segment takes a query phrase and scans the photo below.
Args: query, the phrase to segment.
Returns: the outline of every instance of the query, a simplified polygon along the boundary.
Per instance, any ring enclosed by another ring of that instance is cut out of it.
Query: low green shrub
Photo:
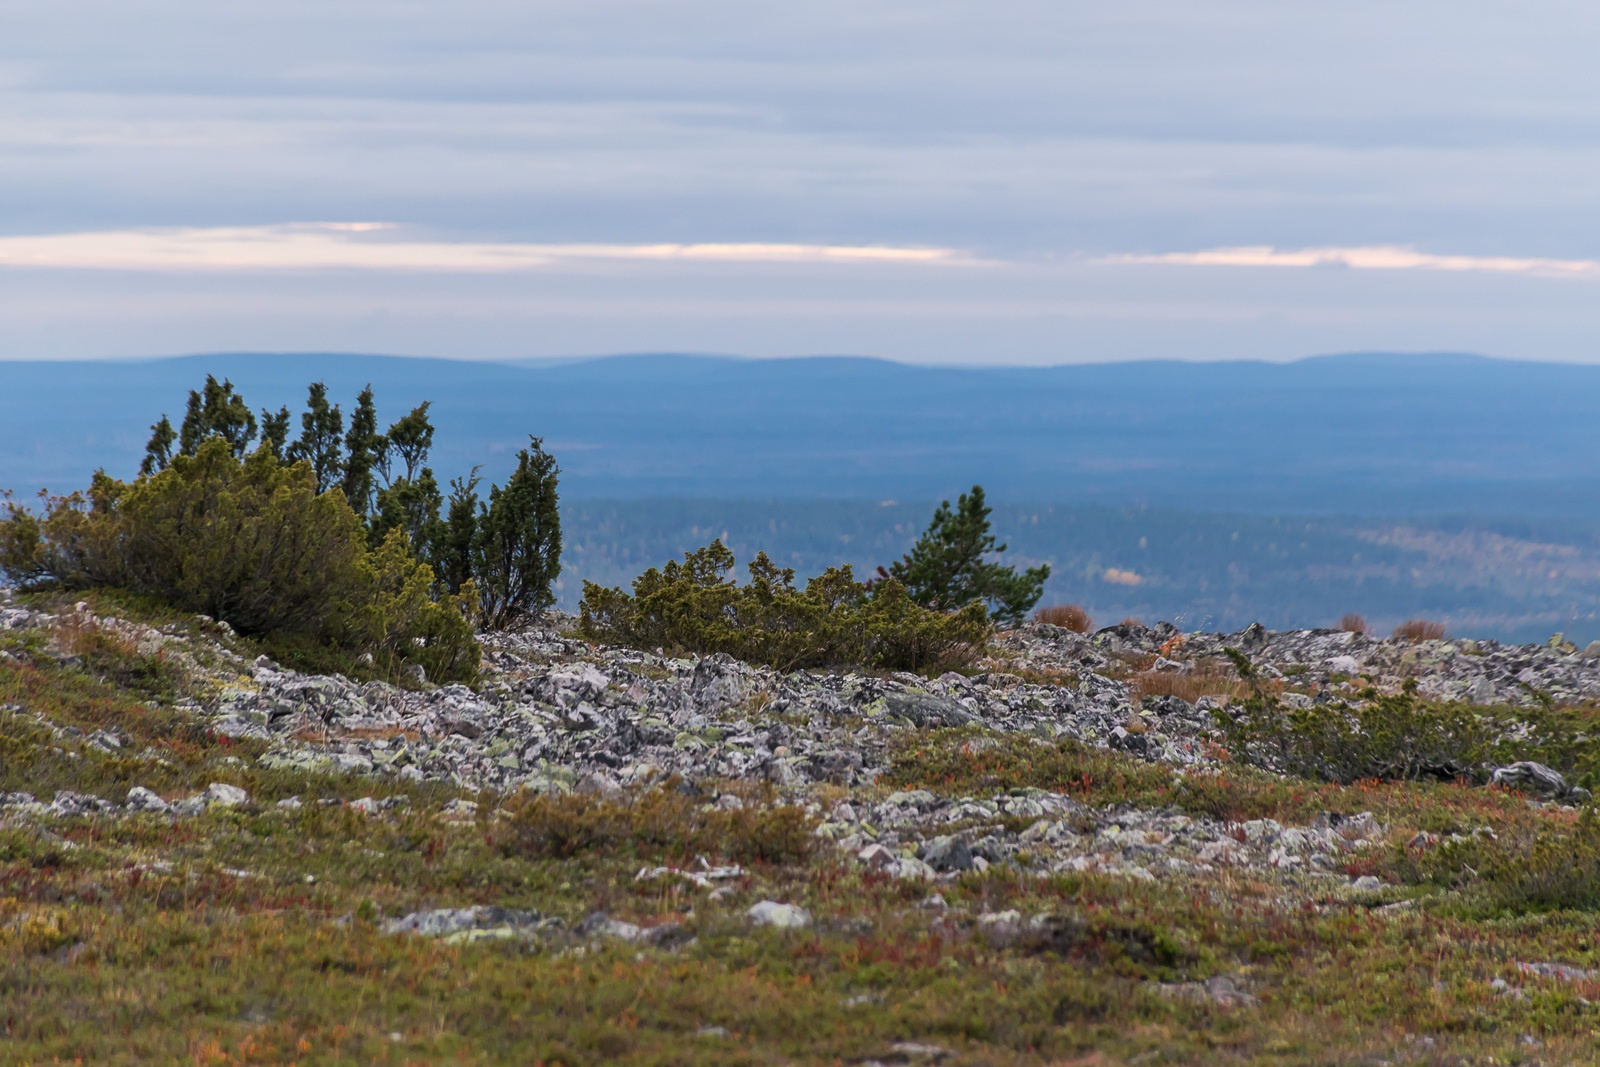
[[[582,632],[593,639],[640,648],[664,648],[699,653],[723,653],[787,670],[849,664],[892,670],[939,672],[969,665],[982,651],[990,629],[983,603],[977,600],[950,614],[916,605],[896,579],[878,581],[871,589],[855,580],[851,567],[832,568],[809,581],[803,591],[794,586],[794,570],[778,568],[763,552],[749,565],[750,581],[742,587],[727,576],[736,563],[732,552],[718,540],[660,569],[651,568],[633,582],[633,595],[585,581],[580,611]]]
[[[1438,842],[1419,841],[1393,846],[1378,869],[1389,882],[1430,886],[1458,892],[1458,907],[1477,915],[1519,915],[1567,909],[1592,911],[1600,907],[1600,821],[1589,807],[1570,826],[1522,825],[1457,834]]]
[[[480,599],[476,606],[487,628],[504,629],[522,625],[554,606],[553,585],[560,572],[561,539],[557,489],[559,469],[538,436],[517,453],[517,466],[504,487],[490,484],[487,502],[479,500],[477,467],[469,478],[453,480],[448,502],[428,461],[435,430],[429,417],[430,402],[423,402],[381,432],[372,386],[361,390],[347,426],[341,406],[331,402],[324,382],[310,384],[299,439],[289,441],[291,412],[262,410],[259,422],[230,382],[208,375],[203,389],[191,391],[181,429],[175,430],[165,414],[153,429],[140,475],[156,475],[184,458],[194,460],[209,441],[222,440],[237,460],[259,452],[283,465],[304,463],[311,473],[315,496],[338,489],[362,528],[369,547],[378,550],[397,530],[405,532],[412,555],[431,566],[437,587],[456,596],[471,582]],[[336,661],[301,639],[285,643],[298,656]]]
[[[1494,909],[1517,913],[1568,908],[1590,910],[1600,907],[1600,828],[1592,808],[1588,808],[1571,829],[1562,832],[1534,834],[1520,840],[1480,839],[1482,898]]]
[[[414,559],[404,532],[396,529],[374,550],[368,549],[361,521],[338,491],[321,492],[307,463],[285,464],[264,448],[240,458],[221,435],[202,441],[193,455],[177,454],[166,467],[127,483],[98,472],[88,492],[48,499],[42,517],[9,503],[7,520],[0,523],[0,568],[27,587],[75,590],[108,587],[159,600],[174,607],[224,620],[242,633],[369,654],[383,670],[416,663],[437,679],[468,679],[475,673],[479,656],[468,615],[471,593],[434,599],[432,569]]]
[[[1593,708],[1490,708],[1420,699],[1415,680],[1408,680],[1399,693],[1383,694],[1372,688],[1362,691],[1356,703],[1341,701],[1305,708],[1287,708],[1277,694],[1263,684],[1246,657],[1232,649],[1228,651],[1247,694],[1241,699],[1213,713],[1223,743],[1237,760],[1274,771],[1328,782],[1448,780],[1462,779],[1483,784],[1494,767],[1525,760],[1547,764],[1579,786],[1593,786],[1600,777],[1600,710]]]
[[[1417,698],[1415,681],[1409,679],[1400,693],[1384,695],[1368,689],[1357,704],[1341,702],[1305,708],[1286,707],[1264,684],[1243,653],[1227,650],[1249,692],[1243,700],[1213,713],[1225,744],[1235,758],[1276,771],[1319,780],[1346,783],[1367,779],[1390,780],[1450,779],[1481,776],[1501,735],[1485,717],[1465,706],[1424,702]]]
[[[506,818],[494,832],[496,843],[506,857],[564,860],[593,851],[625,851],[644,859],[692,858],[702,854],[742,863],[800,864],[816,851],[815,818],[793,805],[764,803],[757,799],[733,810],[709,806],[673,788],[659,788],[618,798],[583,795],[520,794],[505,805]]]

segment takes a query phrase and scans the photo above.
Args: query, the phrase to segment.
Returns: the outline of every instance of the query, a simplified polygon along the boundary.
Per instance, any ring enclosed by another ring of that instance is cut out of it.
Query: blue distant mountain
[[[256,407],[298,406],[308,382],[321,379],[348,409],[360,387],[371,381],[386,420],[429,398],[439,433],[434,466],[446,478],[481,464],[490,478],[529,434],[541,435],[564,467],[563,490],[570,498],[883,499],[935,500],[981,481],[996,499],[1257,512],[1600,516],[1600,367],[1501,361],[1464,355],[1341,355],[1282,364],[1149,362],[1039,368],[949,369],[852,358],[749,360],[677,355],[635,355],[551,363],[496,363],[350,355],[220,354],[145,361],[0,362],[0,484],[24,492],[81,486],[93,467],[132,474],[152,422],[164,412],[180,417],[185,393],[208,373],[229,377]]]

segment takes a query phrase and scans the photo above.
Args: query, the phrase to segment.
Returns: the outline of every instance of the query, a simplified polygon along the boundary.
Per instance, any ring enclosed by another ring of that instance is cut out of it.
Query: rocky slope
[[[1263,675],[1284,685],[1283,701],[1300,707],[1349,698],[1368,685],[1391,690],[1416,677],[1423,693],[1446,699],[1528,705],[1600,701],[1600,649],[1439,640],[1414,643],[1338,631],[1181,633],[1171,626],[1116,626],[1087,636],[1039,623],[1001,634],[982,673],[939,677],[776,671],[717,656],[684,658],[591,645],[573,635],[568,617],[519,633],[484,634],[485,670],[480,685],[406,688],[295,673],[264,658],[246,661],[220,640],[198,642],[190,631],[94,617],[80,606],[71,623],[119,634],[147,655],[159,651],[204,680],[203,697],[185,704],[223,736],[267,742],[263,766],[453,785],[468,790],[611,794],[675,777],[716,792],[742,782],[768,783],[821,816],[819,833],[866,866],[929,881],[1006,862],[1037,871],[1100,871],[1148,879],[1230,866],[1259,867],[1282,875],[1344,880],[1345,856],[1383,838],[1385,829],[1371,813],[1329,814],[1309,825],[1286,827],[1266,818],[1235,824],[1162,810],[1087,806],[1067,795],[1038,789],[971,795],[876,785],[907,735],[940,728],[973,727],[970,749],[1009,733],[1051,741],[1068,738],[1180,768],[1216,768],[1218,752],[1205,741],[1230,686],[1219,666],[1225,646],[1246,652]],[[163,799],[142,789],[126,798],[12,796],[9,810],[63,812],[165,809]],[[0,630],[49,635],[62,626],[60,615],[14,605],[0,607]],[[238,800],[222,792],[175,800],[175,814]],[[1187,679],[1225,691],[1190,701],[1173,694]],[[110,748],[123,743],[109,734],[89,741]]]

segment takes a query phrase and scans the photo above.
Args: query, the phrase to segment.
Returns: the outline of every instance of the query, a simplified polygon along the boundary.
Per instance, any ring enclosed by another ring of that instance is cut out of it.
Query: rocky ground
[[[1223,915],[1243,904],[1282,913],[1419,919],[1418,898],[1382,859],[1395,847],[1427,850],[1534,818],[1571,823],[1566,786],[1521,797],[1480,787],[1438,786],[1413,796],[1247,777],[1249,796],[1232,806],[1195,802],[1198,789],[1232,789],[1230,755],[1216,743],[1214,713],[1241,692],[1221,649],[1243,650],[1290,707],[1314,707],[1415,681],[1424,696],[1482,706],[1583,707],[1600,702],[1600,649],[1443,640],[1416,643],[1337,631],[1200,634],[1122,624],[1087,636],[1039,624],[1001,634],[978,672],[930,678],[842,671],[784,673],[723,658],[591,646],[560,616],[528,632],[482,635],[485,668],[479,684],[404,687],[289,671],[207,620],[134,621],[94,606],[7,602],[0,604],[1,667],[14,673],[6,720],[47,731],[59,756],[117,770],[118,788],[25,788],[28,770],[12,758],[0,827],[74,847],[114,832],[92,827],[125,819],[174,841],[235,811],[268,827],[329,807],[383,825],[424,818],[492,837],[507,798],[534,795],[624,805],[655,788],[685,792],[708,811],[793,806],[818,844],[811,865],[871,889],[872,909],[821,893],[816,872],[787,878],[753,863],[629,850],[589,901],[579,889],[407,893],[401,885],[370,909],[375,937],[431,940],[454,951],[474,941],[513,942],[565,954],[598,940],[666,954],[692,953],[741,927],[859,940],[871,930],[1013,955],[1079,958],[1098,909],[1169,897]],[[29,671],[95,675],[83,634],[182,680],[153,704],[201,725],[220,748],[177,790],[173,749],[111,717],[98,724],[29,704]],[[1207,946],[1157,950],[1148,920],[1118,960],[1091,962],[1148,995],[1214,1012],[1261,1011],[1263,1001],[1315,1015],[1286,990],[1308,988],[1304,969],[1268,981],[1229,936]],[[1505,1014],[1545,986],[1588,989],[1587,954],[1558,962],[1505,958],[1462,979],[1463,1004],[1491,1003],[1513,1023],[1494,1042],[1532,1056],[1550,1037],[1531,1016]],[[890,1025],[866,1061],[1029,1061],[1029,1046],[958,1028],[929,1035]],[[1445,1028],[1423,1033],[1411,1022],[1358,1025],[1350,1057],[1417,1059],[1471,1052]],[[1162,1049],[1164,1039],[1092,1038],[1100,1021],[1062,1018],[1055,1025],[1078,1033],[1072,1048]],[[1087,886],[1116,904],[1061,907],[1062,886]],[[1317,1043],[1278,1029],[1287,1058],[1319,1061]],[[805,1059],[803,1043],[778,1056],[759,1041],[740,1045],[743,1057]],[[738,1029],[697,1019],[692,1036],[719,1041]],[[292,872],[227,868],[245,877],[298,885]],[[139,862],[156,873],[180,860],[157,847]],[[1071,757],[1082,771],[1053,780],[1039,768]],[[602,1049],[569,1047],[566,1062],[606,1060]],[[934,774],[937,759],[997,773]],[[1206,1056],[1179,1040],[1168,1049],[1177,1060]],[[1236,1059],[1279,1055],[1244,1041]],[[1549,951],[1549,937],[1506,952]],[[1588,1023],[1550,1030],[1565,1041]]]
[[[1510,646],[1468,640],[1415,643],[1339,631],[1183,635],[1171,627],[1118,626],[1087,635],[1034,624],[1002,634],[984,673],[939,677],[807,672],[785,674],[720,656],[675,658],[656,653],[593,646],[573,635],[570,617],[522,633],[482,635],[486,669],[481,684],[405,690],[387,683],[298,674],[261,657],[245,662],[220,644],[210,647],[212,696],[189,704],[223,736],[266,741],[263,766],[446,783],[461,788],[612,795],[674,776],[693,783],[763,782],[810,805],[809,787],[836,785],[817,832],[862,862],[925,881],[1026,856],[1031,869],[1115,872],[1142,879],[1241,863],[1311,873],[1341,870],[1341,855],[1383,834],[1372,814],[1331,815],[1312,825],[1287,828],[1267,819],[1231,824],[1161,811],[1087,807],[1068,796],[1036,788],[976,796],[875,788],[905,733],[960,726],[1053,740],[1068,738],[1183,767],[1217,767],[1205,740],[1226,697],[1206,695],[1192,703],[1176,695],[1137,697],[1128,665],[1147,659],[1146,673],[1180,678],[1217,667],[1224,646],[1246,651],[1266,677],[1294,684],[1281,698],[1298,707],[1351,698],[1367,684],[1392,690],[1415,676],[1423,693],[1446,699],[1535,705],[1540,694],[1565,704],[1600,701],[1600,647]],[[145,790],[132,799],[71,797],[32,802],[36,811],[149,810],[157,802]],[[118,628],[146,651],[190,644],[152,627],[87,615],[85,625]],[[0,609],[0,628],[47,630],[56,615],[14,607]],[[172,810],[192,814],[215,798],[188,798]],[[110,734],[90,741],[118,746]]]

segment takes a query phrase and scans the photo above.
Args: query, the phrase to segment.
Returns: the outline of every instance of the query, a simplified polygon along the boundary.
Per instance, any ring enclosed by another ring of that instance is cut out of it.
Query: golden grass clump
[[[1443,639],[1448,631],[1444,623],[1420,619],[1412,619],[1404,622],[1395,629],[1393,636],[1397,639],[1402,639],[1415,643],[1423,641]]]
[[[1035,612],[1034,621],[1062,627],[1075,633],[1085,634],[1093,630],[1093,620],[1081,606],[1070,604],[1044,607]]]
[[[1358,613],[1348,613],[1341,618],[1337,628],[1342,631],[1352,633],[1363,634],[1367,633],[1369,629],[1366,619]]]
[[[1147,696],[1176,696],[1193,704],[1202,696],[1241,698],[1247,693],[1235,671],[1226,664],[1198,664],[1188,672],[1164,671],[1147,671],[1136,674],[1128,679],[1130,700],[1136,705]]]

